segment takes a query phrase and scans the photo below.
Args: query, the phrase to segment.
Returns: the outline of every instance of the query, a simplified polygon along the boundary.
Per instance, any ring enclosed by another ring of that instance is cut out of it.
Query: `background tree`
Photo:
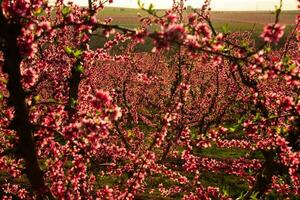
[[[135,30],[111,24],[111,19],[101,20],[95,16],[100,13],[108,1],[89,1],[89,8],[84,8],[58,1],[51,8],[45,1],[2,0],[0,10],[1,65],[0,76],[0,135],[1,145],[0,170],[5,173],[5,179],[1,184],[1,195],[5,198],[33,199],[37,198],[52,199],[143,199],[142,193],[156,193],[160,196],[179,197],[185,199],[230,199],[230,195],[218,187],[203,184],[203,173],[234,175],[244,180],[249,187],[245,194],[241,194],[240,198],[266,197],[272,193],[281,198],[296,198],[299,194],[299,111],[299,40],[299,21],[286,41],[283,49],[272,50],[271,45],[279,42],[284,32],[284,26],[279,24],[281,4],[275,13],[275,22],[266,26],[261,36],[264,41],[262,46],[256,47],[249,33],[218,33],[210,20],[210,1],[205,1],[201,9],[195,10],[185,18],[185,0],[174,1],[173,7],[160,16],[151,5],[147,8],[139,1],[140,8],[150,14],[141,18],[140,27]],[[218,159],[207,156],[202,152],[211,147],[245,150],[245,155],[231,159]],[[136,53],[134,48],[148,38],[152,39],[154,48],[152,53]],[[89,46],[90,37],[101,32],[100,37],[108,37],[103,47],[91,50]],[[121,48],[121,54],[113,54],[114,48]],[[150,32],[152,26],[160,27],[155,31]],[[109,185],[105,181],[108,177],[111,181]]]

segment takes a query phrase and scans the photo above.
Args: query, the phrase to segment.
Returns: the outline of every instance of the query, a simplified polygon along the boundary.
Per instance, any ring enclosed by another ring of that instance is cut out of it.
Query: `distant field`
[[[263,29],[264,25],[268,24],[269,23],[274,23],[275,17],[273,13],[272,12],[262,11],[251,11],[253,12],[247,11],[249,12],[213,12],[212,15],[212,21],[216,28],[219,29],[223,26],[227,24],[229,28],[230,31],[239,31],[252,30],[253,28],[254,35],[258,36],[258,34],[260,34]],[[281,24],[285,24],[287,32],[289,32],[295,23],[297,13],[300,13],[297,11],[286,11],[281,13],[279,21]]]
[[[253,35],[255,40],[259,43],[261,42],[259,36],[262,30],[264,25],[270,23],[274,22],[275,17],[273,13],[269,11],[247,11],[243,12],[239,11],[216,11],[212,13],[211,19],[214,25],[217,30],[221,30],[222,27],[226,25],[231,32],[240,31],[253,30]],[[139,23],[139,19],[138,14],[142,16],[148,16],[145,12],[138,9],[122,8],[115,8],[109,7],[102,10],[98,15],[99,20],[103,20],[109,17],[113,18],[113,24],[117,24],[131,28],[137,27]],[[286,33],[284,37],[285,38],[292,28],[295,23],[296,15],[299,14],[299,11],[285,11],[281,13],[280,19],[280,23],[285,24],[287,28],[286,29]],[[92,38],[93,42],[91,43],[91,47],[97,47],[100,45],[95,43],[95,38]],[[165,10],[158,10],[157,13],[160,16],[164,15]],[[147,52],[151,48],[147,43],[145,48]],[[99,43],[99,37],[98,39]]]
[[[274,16],[273,12],[263,11],[254,11],[240,12],[236,12],[230,11],[232,12],[212,12],[212,19],[213,21],[230,23],[246,23],[262,25],[274,22]],[[284,11],[280,16],[280,23],[288,25],[291,25],[295,23],[296,15],[300,13],[297,11]]]
[[[262,27],[265,24],[274,22],[274,14],[269,11],[248,11],[244,12],[234,11],[216,11],[212,13],[212,21],[218,24],[234,24],[238,25],[244,24],[243,28],[252,27],[255,23],[258,27]],[[99,13],[99,18],[102,19],[109,17],[111,17],[114,19],[114,23],[125,25],[131,25],[129,26],[137,25],[139,21],[138,13],[146,17],[146,13],[138,9],[122,8],[106,8]],[[299,11],[286,11],[281,13],[280,19],[280,23],[288,25],[293,25],[295,22],[295,18]],[[160,16],[164,14],[163,10],[156,11]]]

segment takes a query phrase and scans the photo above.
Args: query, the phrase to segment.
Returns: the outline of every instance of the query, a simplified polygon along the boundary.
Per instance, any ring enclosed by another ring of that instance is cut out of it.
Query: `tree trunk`
[[[43,173],[40,167],[37,159],[36,152],[35,143],[33,135],[33,129],[30,123],[29,118],[29,112],[28,107],[26,101],[26,94],[22,86],[21,81],[21,77],[20,66],[22,59],[18,46],[17,42],[17,38],[20,34],[21,26],[17,23],[12,22],[8,22],[0,11],[0,22],[1,28],[0,35],[4,41],[4,64],[3,71],[8,74],[7,88],[9,92],[9,105],[13,106],[15,111],[13,120],[12,120],[9,129],[16,131],[19,138],[17,145],[18,151],[25,162],[25,172],[32,187],[36,191],[42,196],[48,192],[44,182]]]

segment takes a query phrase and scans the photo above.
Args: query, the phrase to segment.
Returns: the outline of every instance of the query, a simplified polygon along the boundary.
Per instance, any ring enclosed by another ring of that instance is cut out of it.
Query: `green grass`
[[[237,198],[238,197],[244,192],[248,191],[248,187],[247,183],[237,176],[220,173],[205,172],[201,174],[201,178],[200,179],[203,185],[206,186],[212,186],[219,187],[222,192],[223,190],[223,193],[227,193],[231,197]]]
[[[234,159],[238,158],[243,157],[248,153],[249,153],[249,151],[241,149],[233,148],[218,148],[214,146],[213,147],[202,149],[197,151],[196,149],[194,152],[195,154],[203,156],[212,157],[218,159],[226,159],[230,158]]]

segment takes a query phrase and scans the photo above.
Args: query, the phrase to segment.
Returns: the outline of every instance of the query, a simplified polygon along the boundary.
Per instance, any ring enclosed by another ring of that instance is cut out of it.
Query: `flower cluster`
[[[276,24],[268,24],[268,25],[264,27],[263,34],[262,32],[261,36],[264,40],[264,41],[272,43],[270,42],[273,42],[278,43],[280,39],[281,39],[284,34],[284,30],[285,26],[284,25]]]

